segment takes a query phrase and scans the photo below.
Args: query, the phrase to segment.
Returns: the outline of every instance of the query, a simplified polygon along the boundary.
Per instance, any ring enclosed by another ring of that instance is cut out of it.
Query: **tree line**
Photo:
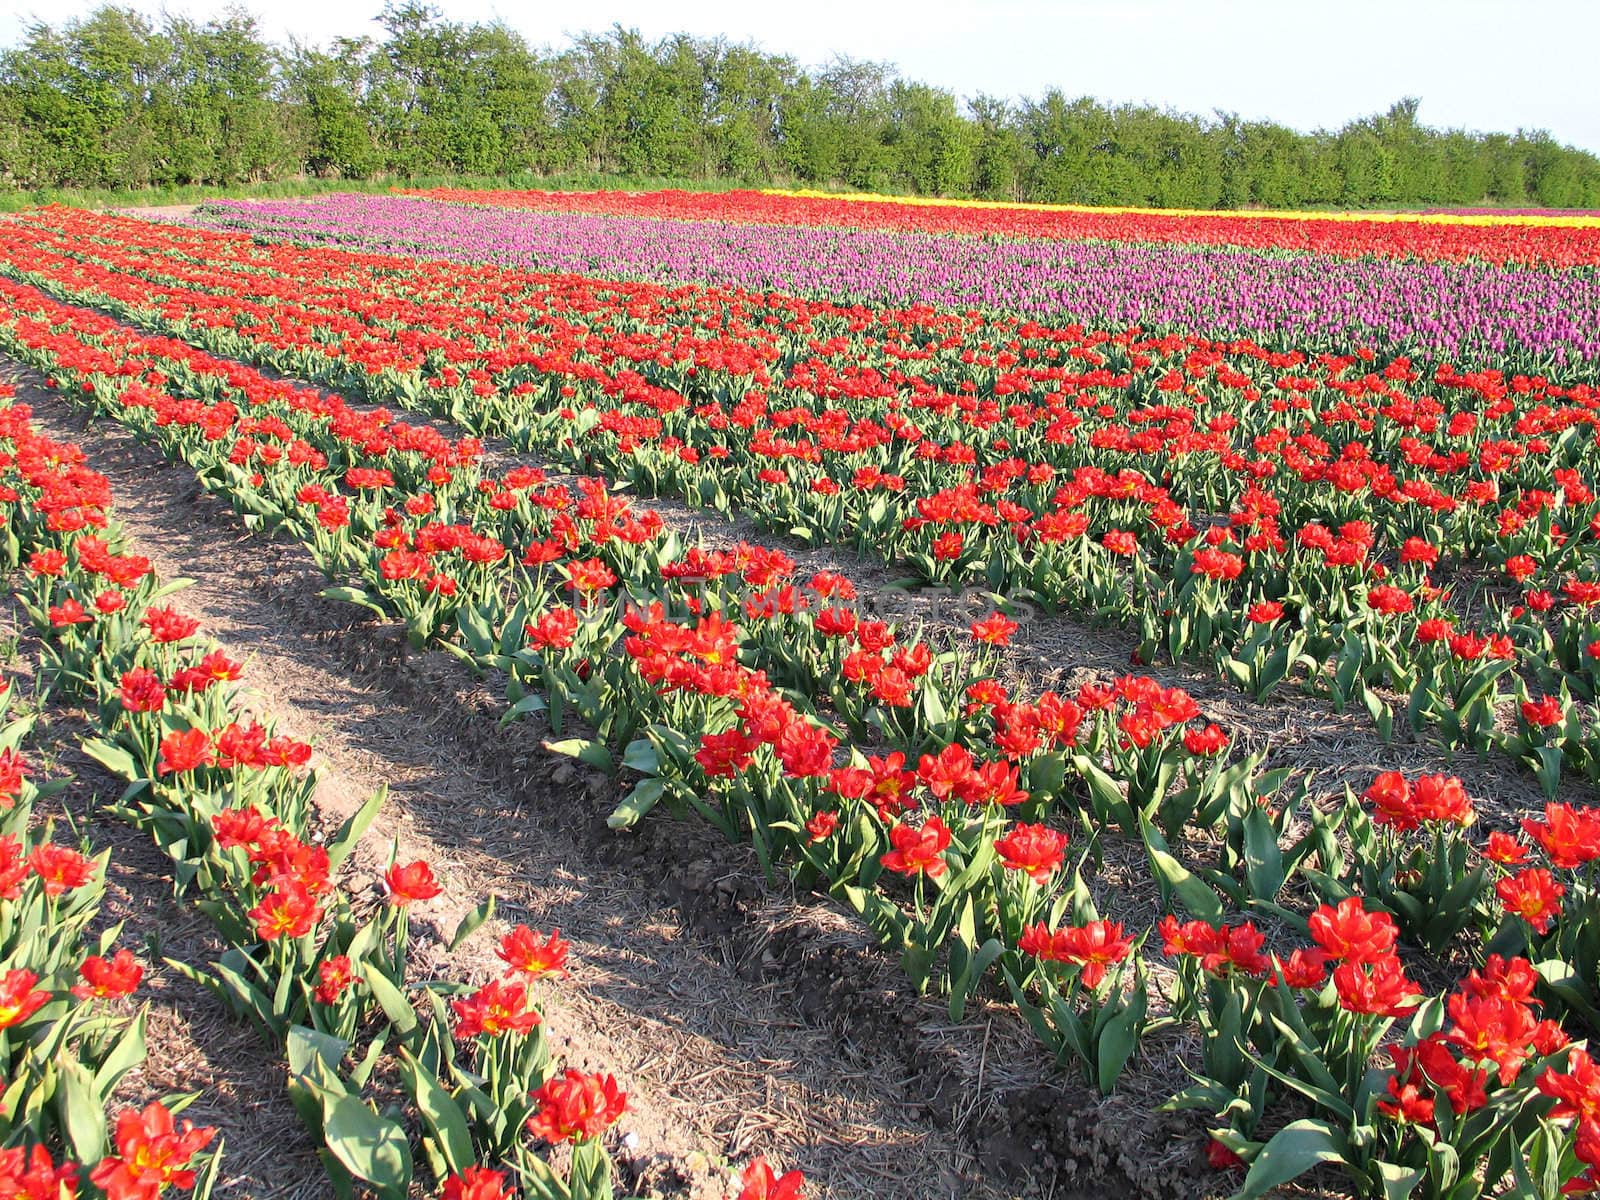
[[[623,27],[578,36],[562,49],[536,48],[504,23],[460,23],[415,0],[386,6],[378,21],[383,36],[273,45],[242,8],[204,22],[171,14],[153,22],[132,10],[106,5],[84,19],[26,27],[19,44],[0,52],[0,186],[18,190],[228,185],[284,179],[605,174],[696,181],[781,182],[949,196],[1156,207],[1517,205],[1600,208],[1600,159],[1538,132],[1480,133],[1423,126],[1415,98],[1332,131],[1305,132],[1220,112],[1205,117],[1138,105],[1111,106],[1054,89],[1037,98],[968,97],[902,77],[888,64],[844,58],[812,70],[756,46],[678,34],[654,43]]]

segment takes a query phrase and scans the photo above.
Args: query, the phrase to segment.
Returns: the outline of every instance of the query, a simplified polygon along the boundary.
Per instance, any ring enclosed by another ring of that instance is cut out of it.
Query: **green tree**
[[[365,62],[373,50],[369,39],[340,39],[330,53],[295,41],[286,58],[287,101],[295,115],[300,139],[305,147],[305,165],[310,174],[362,179],[379,168],[381,161],[368,117],[362,106],[366,77]]]
[[[1412,96],[1336,130],[1306,133],[1221,112],[1204,117],[1141,105],[1112,106],[1054,89],[1012,102],[980,94],[960,106],[948,91],[899,76],[891,64],[840,57],[812,71],[754,46],[680,34],[652,42],[624,27],[576,35],[564,49],[534,48],[506,24],[451,21],[424,0],[391,0],[378,16],[382,36],[275,48],[243,8],[203,21],[168,15],[156,23],[114,4],[62,24],[34,23],[0,57],[0,183],[26,188],[240,182],[303,172],[327,176],[485,174],[582,169],[631,175],[786,180],[923,194],[1178,207],[1469,204],[1483,202],[1578,207],[1600,205],[1600,160],[1537,131],[1481,134],[1428,128]]]
[[[886,91],[886,148],[891,154],[897,184],[926,195],[963,196],[971,193],[977,132],[970,121],[958,114],[953,94],[921,84],[895,80]]]
[[[985,198],[1017,201],[1022,199],[1031,163],[1030,152],[1013,106],[1005,99],[979,94],[968,102],[971,119],[976,126],[974,155],[974,189]]]

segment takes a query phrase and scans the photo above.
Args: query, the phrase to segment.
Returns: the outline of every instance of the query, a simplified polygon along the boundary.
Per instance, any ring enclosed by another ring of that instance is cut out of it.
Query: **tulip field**
[[[923,1028],[984,1031],[979,1076],[1037,1067],[1033,1107],[1159,1118],[1164,1192],[1029,1161],[905,1195],[1556,1197],[1600,1190],[1600,855],[1600,216],[1547,213],[1183,213],[780,194],[429,192],[211,204],[167,220],[44,207],[0,221],[0,354],[98,431],[117,431],[232,511],[248,543],[288,545],[320,574],[320,599],[477,679],[492,693],[494,736],[592,780],[602,844],[687,825],[774,904],[819,904],[891,965]],[[31,711],[78,713],[82,756],[113,781],[110,812],[161,850],[178,900],[204,914],[224,952],[171,967],[252,1030],[279,1070],[331,1196],[594,1200],[641,1194],[769,1200],[862,1194],[759,1139],[678,1190],[630,1174],[630,1078],[559,1054],[570,946],[475,895],[443,937],[416,921],[452,882],[430,861],[374,846],[382,790],[337,823],[318,807],[316,751],[248,703],[249,668],[208,637],[128,533],[93,455],[38,430],[30,407],[9,396],[0,414],[0,508]],[[1,1196],[228,1195],[229,1136],[183,1119],[181,1095],[126,1105],[124,1079],[145,1057],[138,942],[97,917],[109,854],[55,837],[29,755],[30,715],[0,729]],[[1335,728],[1338,753],[1312,760],[1260,728]],[[493,971],[450,967],[478,941],[495,944]],[[977,1139],[956,1119],[936,1136]]]

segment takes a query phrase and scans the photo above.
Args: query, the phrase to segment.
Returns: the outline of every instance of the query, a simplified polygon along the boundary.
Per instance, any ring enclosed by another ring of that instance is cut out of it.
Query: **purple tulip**
[[[306,200],[271,202],[217,201],[201,208],[193,221],[278,239],[625,279],[722,285],[852,302],[1002,309],[1056,322],[1188,332],[1212,338],[1248,337],[1281,348],[1346,351],[1356,346],[1531,371],[1600,358],[1600,272],[1376,259],[1346,260],[1301,253],[1110,242],[1028,241],[927,234],[628,218],[473,207],[404,196],[333,195]]]

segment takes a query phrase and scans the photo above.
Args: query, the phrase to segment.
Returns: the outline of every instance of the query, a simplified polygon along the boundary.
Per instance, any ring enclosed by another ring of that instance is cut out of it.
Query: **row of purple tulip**
[[[1244,337],[1298,349],[1344,351],[1363,344],[1473,365],[1553,374],[1600,357],[1600,275],[1586,270],[1507,268],[1483,264],[1331,259],[1309,254],[1129,243],[1000,240],[939,235],[620,218],[467,207],[404,196],[333,195],[307,200],[271,202],[219,201],[200,208],[192,219],[204,225],[299,241],[622,278],[706,283],[872,303],[992,308],[1099,327],[1167,328],[1221,338]]]

